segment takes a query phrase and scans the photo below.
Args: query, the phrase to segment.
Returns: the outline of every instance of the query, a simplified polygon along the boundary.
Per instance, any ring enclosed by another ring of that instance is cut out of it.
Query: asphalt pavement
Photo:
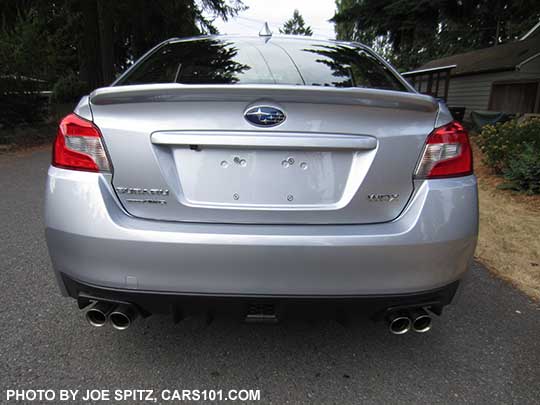
[[[479,264],[474,266],[459,301],[448,308],[429,333],[395,336],[388,333],[385,325],[359,319],[345,326],[333,321],[305,322],[291,321],[276,325],[251,325],[219,318],[209,325],[197,317],[175,324],[168,317],[156,316],[137,321],[128,331],[118,332],[109,327],[98,329],[88,326],[74,300],[60,296],[54,280],[44,239],[42,210],[44,182],[50,157],[49,149],[43,149],[0,156],[0,391],[0,402],[5,403],[7,389],[152,389],[158,391],[164,389],[261,389],[261,403],[378,404],[401,403],[428,404],[448,403],[527,404],[540,403],[540,306],[508,284],[493,277]]]

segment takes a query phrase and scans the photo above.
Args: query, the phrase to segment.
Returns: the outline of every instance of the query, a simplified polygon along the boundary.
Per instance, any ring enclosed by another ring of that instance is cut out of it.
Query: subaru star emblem
[[[285,121],[286,117],[284,112],[277,108],[269,106],[256,106],[248,109],[244,114],[245,119],[254,125],[259,126],[263,126],[267,127],[274,126],[278,125]]]

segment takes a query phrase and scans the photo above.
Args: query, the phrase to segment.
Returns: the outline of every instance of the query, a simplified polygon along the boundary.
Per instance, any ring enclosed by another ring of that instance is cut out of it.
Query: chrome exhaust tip
[[[113,304],[106,302],[97,302],[94,306],[87,311],[85,315],[86,319],[91,326],[97,327],[101,327],[105,325],[107,321],[107,317],[112,310],[114,306]]]
[[[413,311],[411,315],[412,323],[412,328],[415,332],[420,333],[424,333],[430,330],[432,326],[432,319],[430,315],[423,309],[418,309]]]
[[[407,316],[400,313],[393,313],[388,316],[387,321],[389,328],[389,330],[392,334],[399,335],[407,333],[411,328],[411,319]]]
[[[132,305],[124,304],[119,304],[109,315],[109,319],[113,327],[118,330],[124,330],[128,329],[135,319],[138,314],[134,307]]]

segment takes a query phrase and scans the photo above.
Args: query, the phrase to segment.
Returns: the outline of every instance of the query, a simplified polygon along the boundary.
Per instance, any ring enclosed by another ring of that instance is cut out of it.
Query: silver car
[[[452,118],[444,103],[418,93],[387,63],[362,44],[268,35],[249,37],[211,36],[164,41],[147,53],[109,87],[96,89],[60,122],[46,187],[46,237],[57,281],[63,294],[77,299],[91,325],[102,326],[109,322],[117,329],[126,329],[136,317],[160,313],[172,314],[175,321],[199,312],[211,317],[231,312],[250,322],[273,322],[298,315],[345,318],[363,314],[386,322],[394,334],[429,331],[433,314],[440,315],[444,306],[450,303],[473,257],[478,231],[477,189],[467,131]]]

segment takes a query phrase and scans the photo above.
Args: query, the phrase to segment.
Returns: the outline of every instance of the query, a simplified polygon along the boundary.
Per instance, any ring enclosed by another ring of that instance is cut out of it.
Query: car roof
[[[224,40],[259,40],[277,42],[285,42],[294,41],[310,43],[317,43],[336,44],[369,49],[366,45],[356,42],[343,41],[317,36],[309,36],[287,35],[282,34],[269,36],[247,35],[237,34],[239,35],[201,35],[189,37],[176,37],[168,39],[163,43],[171,43],[189,41],[194,41],[207,39]]]

